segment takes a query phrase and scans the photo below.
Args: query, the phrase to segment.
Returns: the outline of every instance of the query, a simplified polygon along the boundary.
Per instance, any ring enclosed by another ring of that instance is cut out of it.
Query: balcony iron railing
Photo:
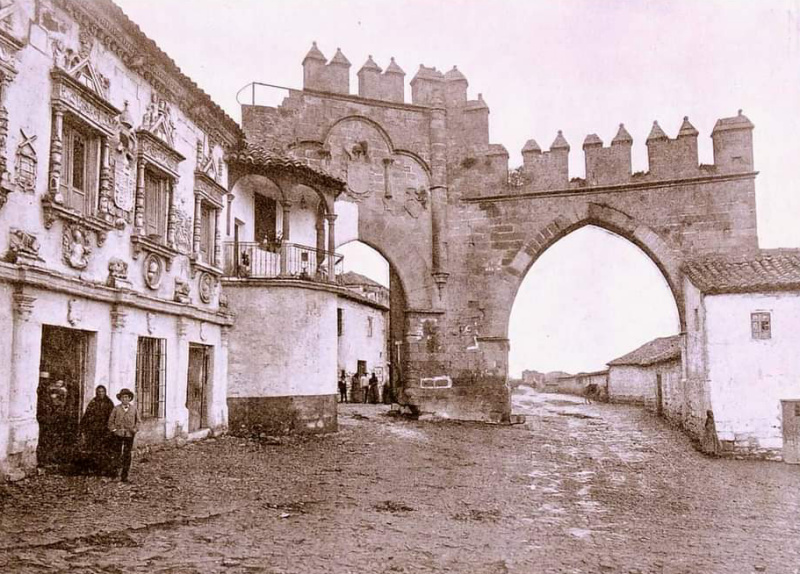
[[[234,242],[224,242],[225,277],[254,278],[276,278],[280,277],[295,278],[327,282],[335,282],[335,277],[343,272],[343,255],[303,245],[286,242],[268,244],[255,242]],[[331,276],[331,255],[333,263],[333,276]]]

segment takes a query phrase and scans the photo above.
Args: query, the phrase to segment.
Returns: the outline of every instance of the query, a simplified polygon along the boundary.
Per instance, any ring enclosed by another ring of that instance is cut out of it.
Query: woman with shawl
[[[106,386],[98,385],[95,396],[89,403],[81,420],[80,426],[82,451],[86,456],[85,462],[87,470],[102,474],[110,474],[114,471],[113,458],[114,445],[113,438],[107,427],[110,414],[114,407],[114,403],[107,395]]]

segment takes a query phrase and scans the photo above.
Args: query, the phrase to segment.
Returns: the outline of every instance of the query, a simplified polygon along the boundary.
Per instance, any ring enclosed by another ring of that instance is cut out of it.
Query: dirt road
[[[521,392],[515,396],[515,412],[528,414],[527,424],[509,427],[447,422],[411,421],[387,417],[383,406],[342,405],[339,433],[323,437],[285,440],[278,444],[227,437],[136,455],[130,485],[98,478],[46,475],[0,488],[0,572],[7,573],[300,573],[434,573],[492,574],[509,573],[800,573],[800,467],[780,464],[708,459],[694,451],[684,436],[637,408],[602,404],[582,405],[576,398]]]

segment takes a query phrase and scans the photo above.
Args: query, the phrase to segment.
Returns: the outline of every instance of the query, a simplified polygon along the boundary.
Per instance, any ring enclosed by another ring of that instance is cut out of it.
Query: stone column
[[[176,390],[177,392],[172,395],[175,397],[175,408],[180,414],[178,425],[171,428],[167,425],[167,438],[171,438],[176,435],[186,436],[188,432],[188,422],[187,387],[186,383],[188,374],[189,350],[188,332],[189,324],[189,320],[185,317],[179,315],[176,319],[176,332],[177,336],[176,341],[177,350],[176,367],[176,375],[178,383]]]
[[[54,120],[51,140],[50,159],[50,169],[48,193],[49,197],[56,203],[64,203],[64,198],[61,193],[60,188],[62,173],[63,145],[63,117],[64,113],[62,109],[56,108],[54,111]]]
[[[111,183],[110,154],[110,145],[107,137],[103,137],[101,142],[100,159],[100,166],[99,199],[99,211],[102,217],[110,212],[110,205],[112,201],[111,194]]]
[[[123,332],[126,324],[127,312],[123,307],[118,304],[114,304],[111,309],[110,314],[111,323],[110,342],[109,371],[109,386],[108,391],[110,396],[112,396],[125,386],[122,377],[121,359]]]
[[[442,290],[448,279],[447,267],[446,238],[444,234],[447,227],[447,220],[446,137],[446,112],[440,100],[434,103],[435,107],[431,111],[430,131],[431,145],[431,177],[430,198],[432,241],[432,274],[437,287],[437,291],[434,303],[435,308],[444,308]]]
[[[220,209],[214,210],[215,216],[214,241],[213,264],[217,268],[221,267],[222,251],[222,247],[220,227]]]
[[[174,249],[176,246],[177,218],[177,209],[176,205],[175,190],[178,182],[176,178],[175,180],[169,180],[169,203],[167,221],[167,235],[166,240],[168,246]]]
[[[226,235],[229,236],[231,235],[232,213],[232,204],[236,196],[232,193],[228,193],[226,197],[227,197],[227,208],[226,231]]]
[[[22,287],[17,287],[13,295],[13,313],[12,348],[8,403],[9,436],[8,453],[23,453],[24,465],[35,464],[35,447],[38,434],[38,425],[36,419],[38,376],[41,351],[41,327],[31,319],[36,298],[25,294]]]
[[[282,203],[282,210],[283,214],[282,219],[282,237],[280,261],[280,275],[285,277],[288,273],[288,249],[287,245],[289,241],[290,233],[290,225],[289,221],[291,208],[291,202],[285,200]]]
[[[336,214],[326,214],[326,218],[328,225],[328,280],[335,283],[335,220],[337,216]]]
[[[193,230],[192,253],[195,258],[199,258],[201,246],[202,212],[202,197],[196,194],[195,196],[194,215]]]
[[[139,235],[145,235],[144,222],[145,187],[145,172],[146,162],[140,159],[137,163],[137,179],[135,201],[134,232]]]
[[[6,75],[1,72],[2,76],[0,79],[0,179],[8,180],[7,169],[7,154],[8,116],[8,111],[5,105],[5,98],[8,85],[10,81]]]

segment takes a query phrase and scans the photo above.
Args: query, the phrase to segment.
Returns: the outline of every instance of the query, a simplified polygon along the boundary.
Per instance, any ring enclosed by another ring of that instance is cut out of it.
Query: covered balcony
[[[245,146],[228,154],[229,177],[228,216],[226,240],[223,244],[223,271],[227,283],[240,279],[300,279],[333,284],[342,272],[343,255],[335,253],[335,215],[333,207],[336,198],[345,188],[344,181],[305,161],[261,148]]]

